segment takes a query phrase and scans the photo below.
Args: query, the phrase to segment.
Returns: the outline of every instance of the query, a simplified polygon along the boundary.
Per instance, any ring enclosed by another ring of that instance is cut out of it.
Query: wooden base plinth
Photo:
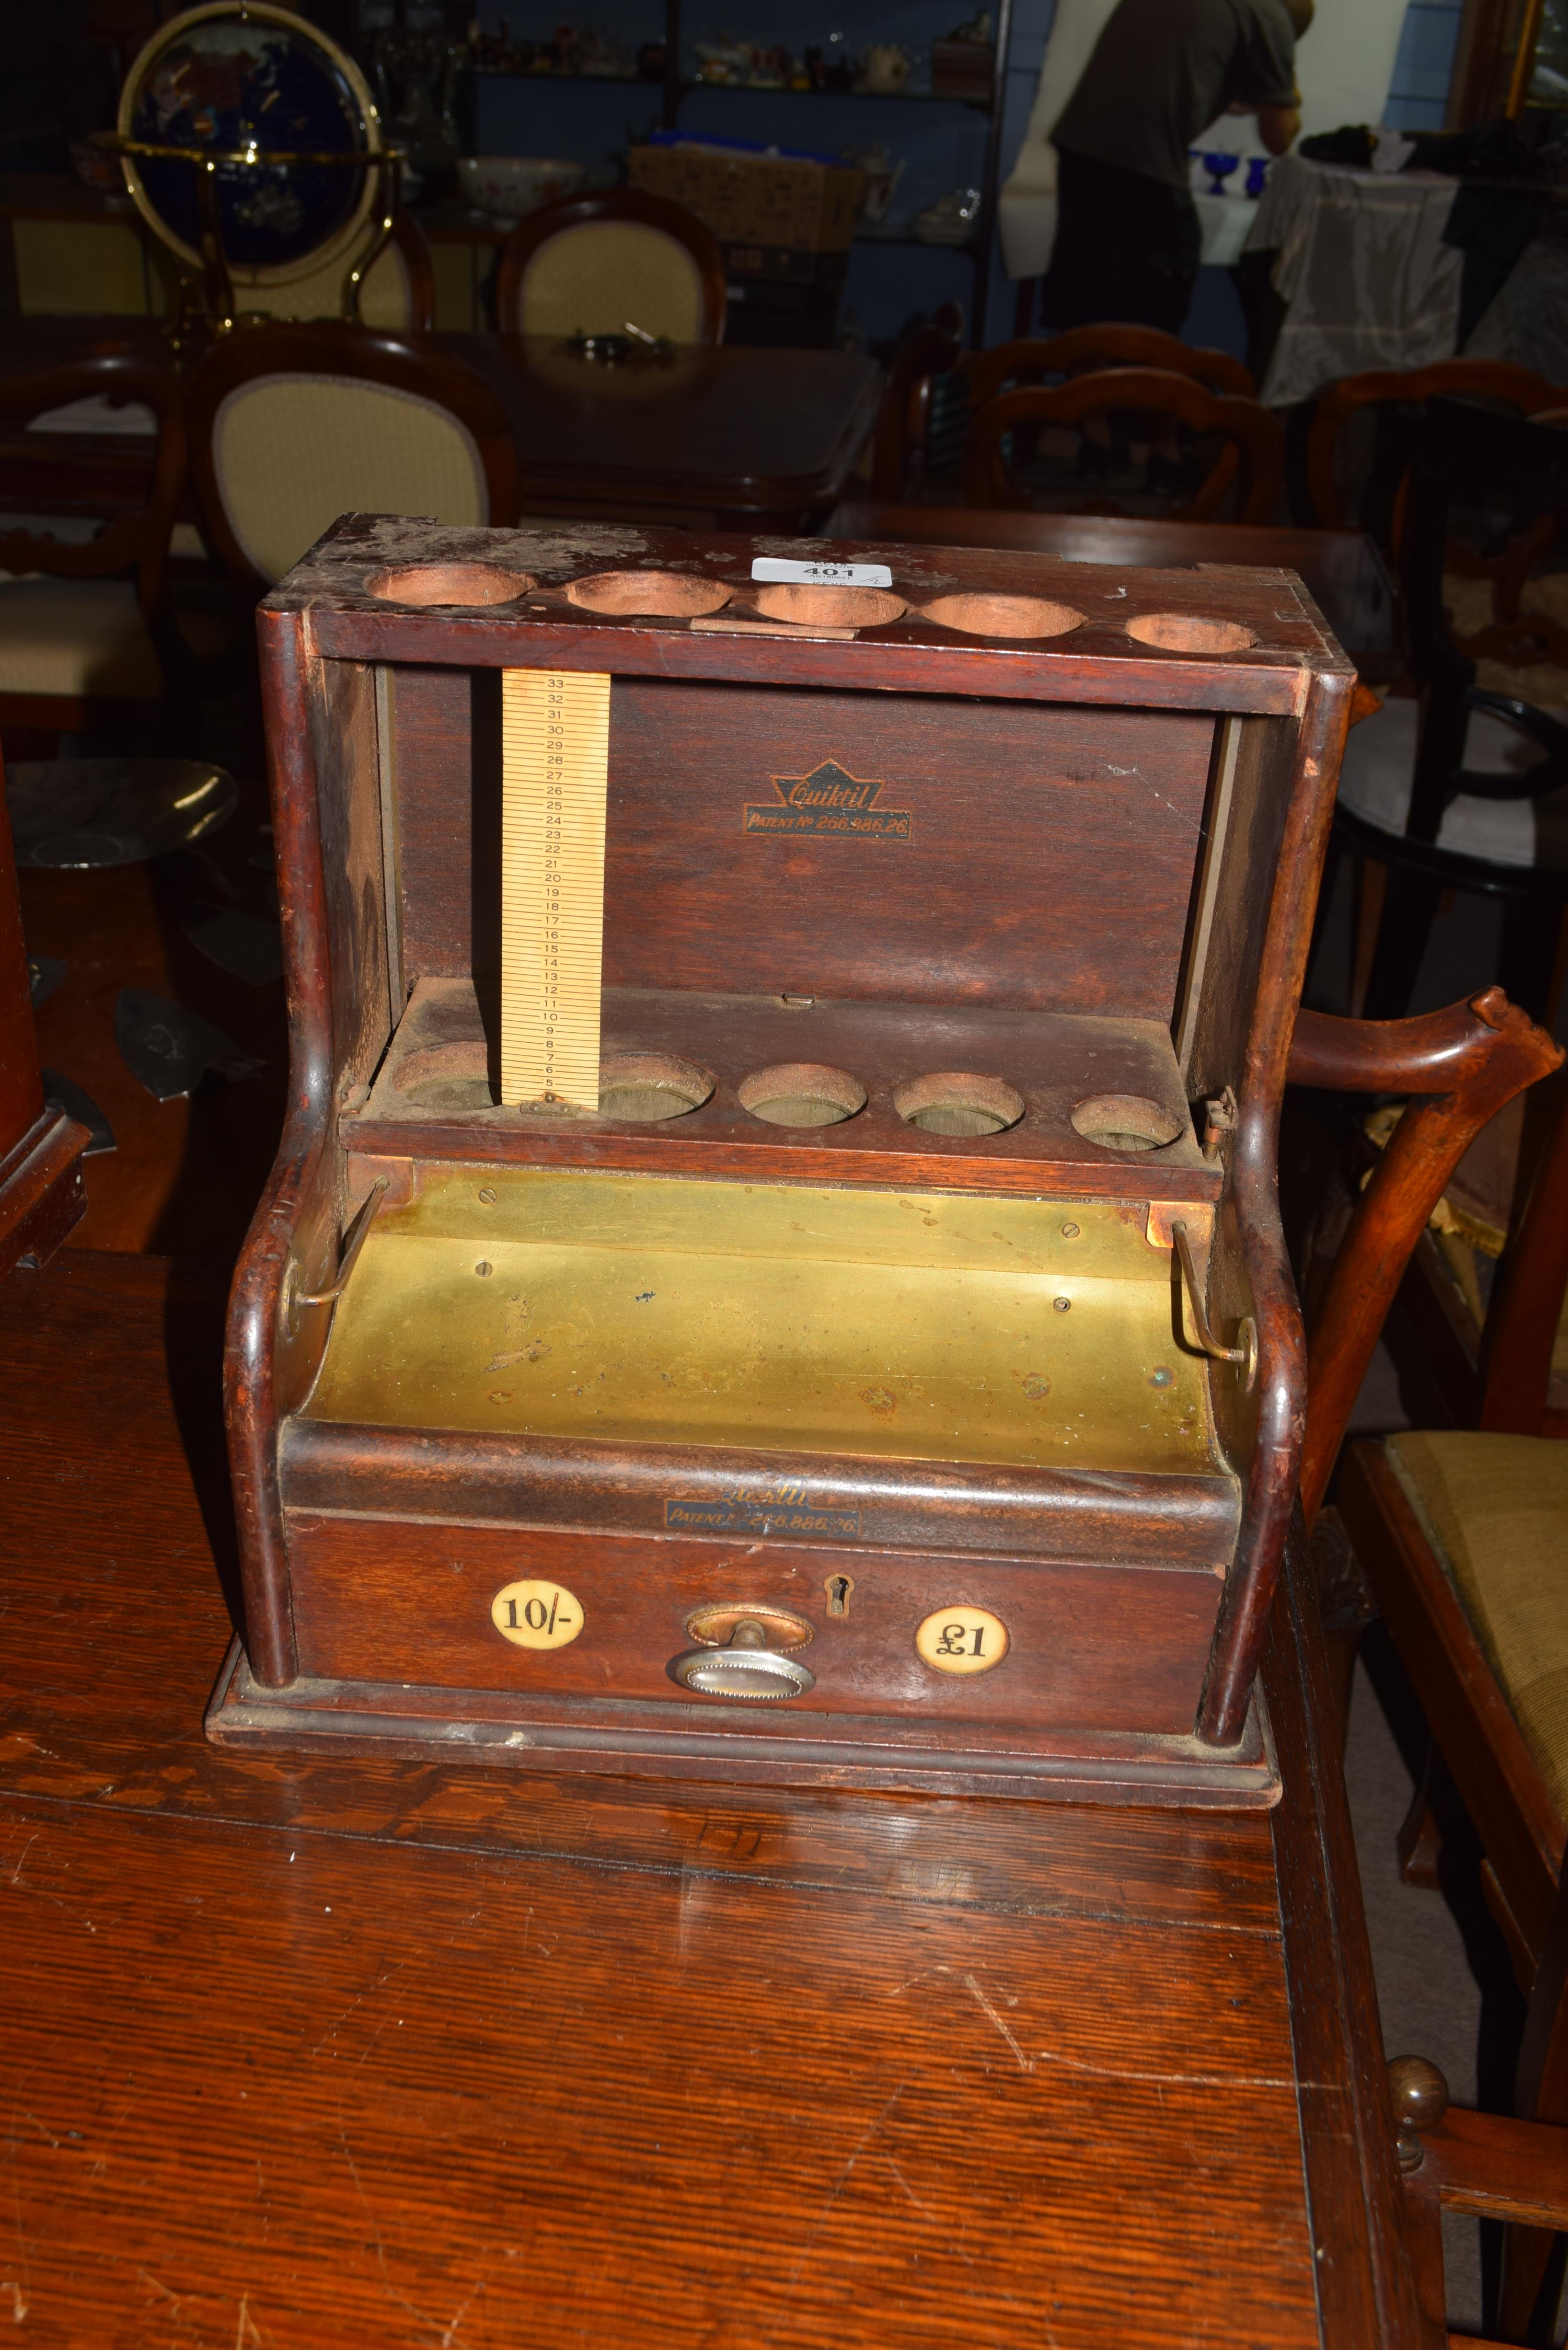
[[[223,1747],[298,1751],[307,1756],[338,1752],[503,1766],[558,1775],[561,1772],[883,1792],[1210,1809],[1264,1809],[1279,1801],[1280,1783],[1265,1710],[1255,1694],[1241,1741],[1223,1752],[1181,1737],[1063,1731],[1032,1735],[1028,1750],[1000,1742],[972,1748],[940,1745],[915,1725],[872,1717],[825,1716],[822,1738],[781,1740],[758,1723],[755,1705],[534,1699],[525,1702],[508,1693],[310,1679],[272,1690],[256,1682],[237,1640],[226,1658],[204,1720],[208,1738]]]

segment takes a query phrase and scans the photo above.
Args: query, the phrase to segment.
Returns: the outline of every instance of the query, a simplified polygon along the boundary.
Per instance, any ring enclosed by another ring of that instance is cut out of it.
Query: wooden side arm
[[[1309,1525],[1322,1502],[1353,1402],[1409,1257],[1457,1164],[1477,1132],[1515,1095],[1563,1063],[1563,1051],[1495,986],[1462,1004],[1404,1022],[1358,1022],[1303,1011],[1298,1017],[1288,1070],[1289,1081],[1318,1087],[1415,1095],[1355,1208],[1309,1340],[1307,1420],[1301,1471],[1302,1503]]]

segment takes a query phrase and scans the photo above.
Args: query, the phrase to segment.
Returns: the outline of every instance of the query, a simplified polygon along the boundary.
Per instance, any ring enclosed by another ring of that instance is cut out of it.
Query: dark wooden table
[[[1077,516],[921,504],[882,504],[848,499],[830,516],[827,534],[847,539],[1011,548],[1046,553],[1085,563],[1187,567],[1209,564],[1290,569],[1299,574],[1346,651],[1371,682],[1387,679],[1400,667],[1395,585],[1374,542],[1357,532],[1115,517]]]
[[[460,358],[489,384],[512,421],[525,511],[795,532],[813,529],[839,499],[875,424],[883,378],[875,363],[851,353],[804,349],[691,348],[613,369],[582,359],[557,343],[485,334],[444,333],[407,338]],[[15,506],[35,496],[48,509],[105,497],[146,463],[134,448],[104,434],[12,433],[0,436],[0,499]],[[143,317],[28,317],[7,318],[0,343],[0,376],[29,373],[113,346],[172,365],[156,323]]]
[[[200,1712],[228,1639],[233,1558],[215,1381],[221,1283],[153,1258],[69,1253],[0,1285],[0,1585],[6,1697],[0,1729],[0,2057],[8,2117],[0,2291],[22,2342],[505,2350],[638,2345],[638,2350],[1139,2350],[1139,2345],[1397,2345],[1415,2339],[1366,1953],[1314,1627],[1293,1582],[1276,1611],[1268,1691],[1286,1793],[1275,1813],[1234,1815],[515,1778],[482,1768],[241,1759],[203,1745]]]
[[[583,359],[559,343],[512,336],[439,334],[432,340],[474,369],[496,394],[511,422],[522,480],[524,513],[604,514],[659,522],[686,519],[733,529],[810,530],[836,504],[875,424],[884,378],[875,362],[855,354],[815,349],[684,347],[667,359],[652,357],[613,369]]]

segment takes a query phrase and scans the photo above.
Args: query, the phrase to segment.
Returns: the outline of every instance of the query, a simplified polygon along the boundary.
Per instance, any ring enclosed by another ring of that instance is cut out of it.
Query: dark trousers
[[[1065,150],[1059,150],[1059,218],[1053,259],[1041,293],[1041,325],[1054,330],[1106,322],[1136,323],[1179,334],[1190,305],[1199,263],[1201,234],[1190,193],[1160,181]]]

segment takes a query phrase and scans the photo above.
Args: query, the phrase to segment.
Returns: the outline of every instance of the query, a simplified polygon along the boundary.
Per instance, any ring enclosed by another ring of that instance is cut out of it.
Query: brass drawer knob
[[[671,1669],[677,1681],[695,1693],[750,1700],[774,1700],[803,1695],[815,1686],[815,1674],[794,1658],[768,1646],[769,1632],[757,1618],[742,1617],[735,1623],[724,1646],[702,1646],[676,1658]]]

